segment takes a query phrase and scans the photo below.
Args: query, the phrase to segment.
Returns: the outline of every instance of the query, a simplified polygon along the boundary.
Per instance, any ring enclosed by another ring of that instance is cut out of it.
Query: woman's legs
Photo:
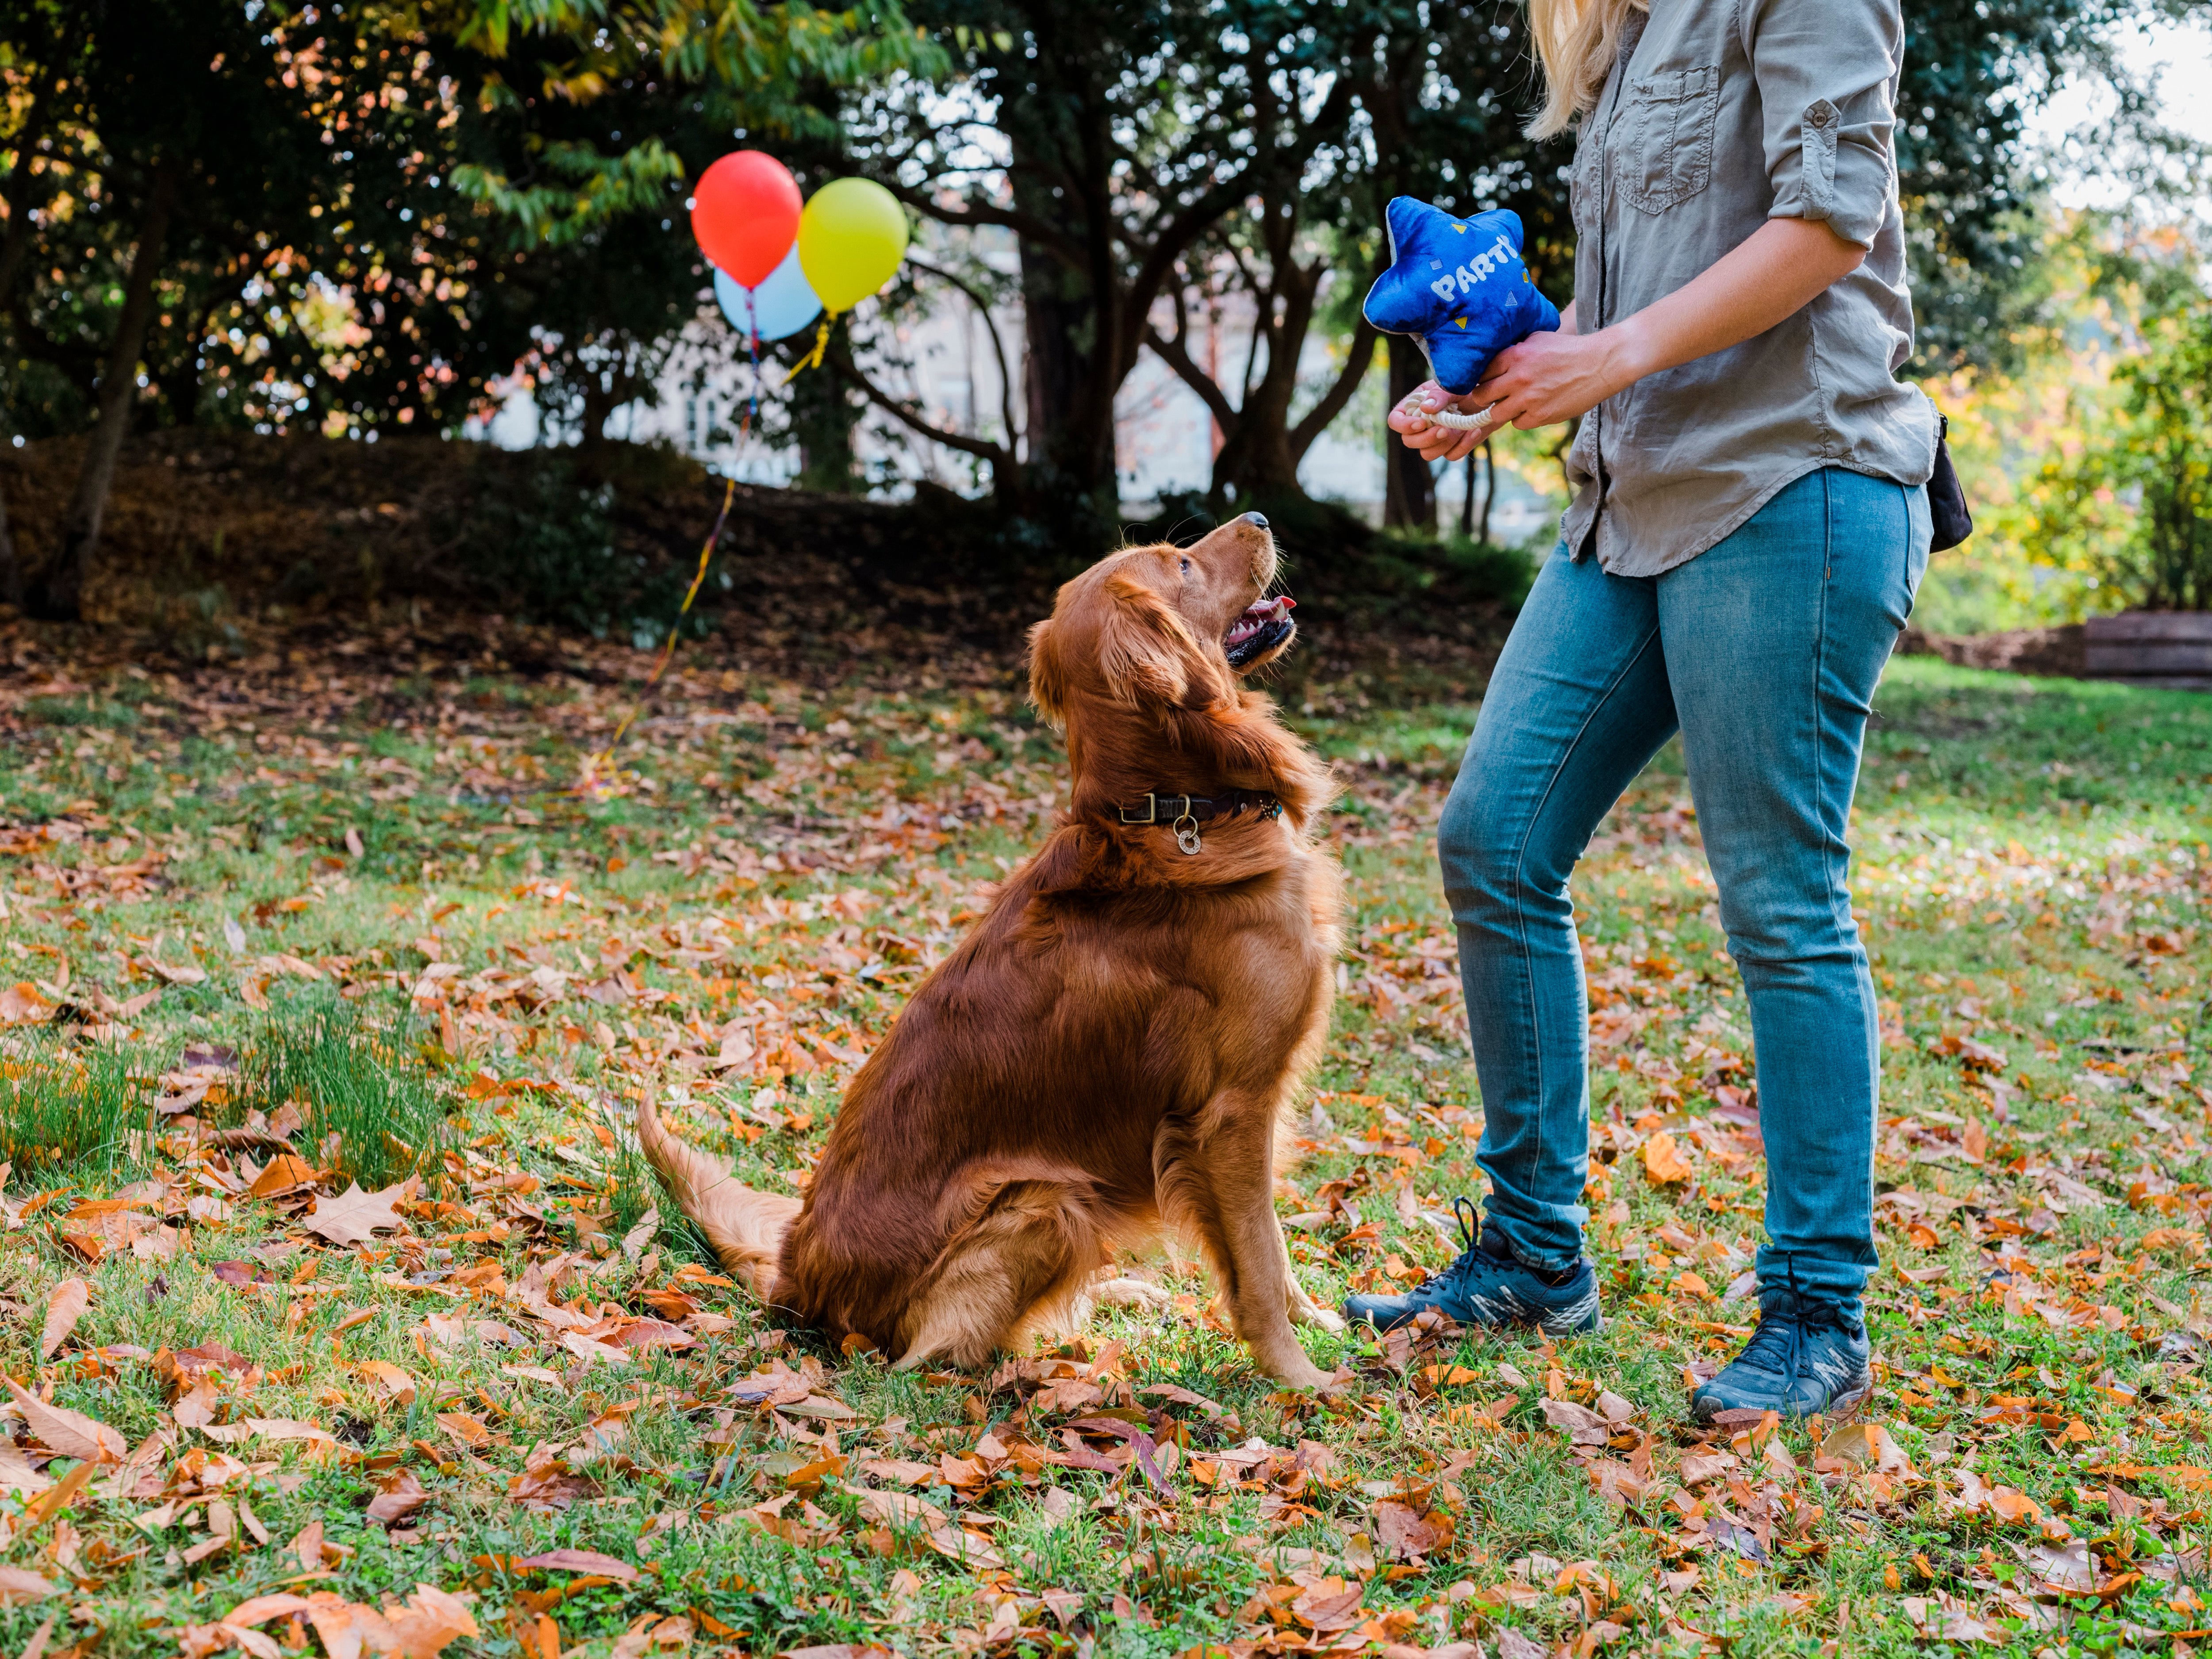
[[[1858,1296],[1875,1258],[1871,1230],[1872,1156],[1879,1064],[1878,1018],[1864,952],[1850,908],[1845,830],[1873,691],[1904,623],[1927,557],[1929,527],[1924,492],[1838,468],[1799,479],[1716,548],[1657,580],[1658,622],[1705,847],[1719,888],[1721,917],[1748,993],[1767,1166],[1767,1242],[1757,1258],[1762,1291],[1790,1288],[1859,1322]]]
[[[1572,562],[1560,550],[1545,562],[1492,674],[1472,739],[1439,825],[1438,848],[1445,888],[1457,925],[1462,973],[1486,1121],[1477,1160],[1492,1181],[1487,1223],[1529,1267],[1554,1273],[1573,1266],[1582,1249],[1589,1123],[1586,1000],[1567,878],[1597,825],[1623,790],[1675,730],[1676,716],[1661,645],[1656,582],[1606,574],[1593,558]]]

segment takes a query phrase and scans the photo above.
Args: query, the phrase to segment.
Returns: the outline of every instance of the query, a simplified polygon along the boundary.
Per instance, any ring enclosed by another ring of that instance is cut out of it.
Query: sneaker
[[[1553,1336],[1593,1331],[1602,1326],[1596,1274],[1588,1257],[1579,1258],[1573,1267],[1559,1274],[1543,1273],[1518,1261],[1496,1230],[1481,1228],[1474,1204],[1462,1197],[1454,1201],[1466,1248],[1456,1261],[1408,1293],[1394,1296],[1353,1295],[1342,1305],[1345,1319],[1386,1331],[1408,1322],[1430,1308],[1464,1327],[1491,1328],[1531,1325]]]
[[[1862,1402],[1871,1390],[1870,1346],[1863,1325],[1849,1320],[1832,1303],[1815,1300],[1783,1287],[1762,1290],[1760,1322],[1744,1349],[1732,1363],[1694,1393],[1690,1409],[1694,1420],[1709,1423],[1722,1411],[1772,1410],[1785,1419],[1838,1414]]]

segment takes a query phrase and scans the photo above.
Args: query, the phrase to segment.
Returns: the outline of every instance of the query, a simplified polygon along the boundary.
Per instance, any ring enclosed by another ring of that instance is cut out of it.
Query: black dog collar
[[[1231,790],[1210,797],[1196,797],[1180,793],[1149,793],[1135,803],[1122,803],[1117,807],[1121,823],[1137,828],[1165,823],[1174,829],[1180,849],[1188,856],[1203,849],[1197,825],[1216,818],[1234,817],[1248,809],[1256,810],[1262,819],[1278,818],[1283,811],[1281,801],[1268,793],[1243,790]]]

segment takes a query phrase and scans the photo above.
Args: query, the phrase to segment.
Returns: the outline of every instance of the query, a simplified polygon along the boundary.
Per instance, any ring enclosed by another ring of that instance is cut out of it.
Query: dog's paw
[[[1270,1374],[1290,1388],[1312,1391],[1322,1391],[1333,1381],[1331,1374],[1322,1370],[1300,1352],[1294,1361],[1286,1356],[1279,1363],[1267,1367]]]
[[[1310,1304],[1301,1309],[1293,1309],[1291,1316],[1294,1323],[1311,1326],[1320,1330],[1334,1334],[1342,1334],[1347,1328],[1346,1321],[1336,1312]]]
[[[1134,1277],[1116,1277],[1088,1285],[1085,1293],[1096,1306],[1160,1311],[1173,1306],[1173,1297],[1161,1287]]]

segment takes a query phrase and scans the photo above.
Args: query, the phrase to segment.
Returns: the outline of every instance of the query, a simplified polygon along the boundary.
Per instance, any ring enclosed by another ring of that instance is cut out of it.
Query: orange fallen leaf
[[[1653,1135],[1643,1144],[1643,1157],[1647,1174],[1653,1182],[1662,1185],[1688,1182],[1694,1173],[1692,1168],[1680,1152],[1673,1134],[1662,1132]]]
[[[317,1174],[313,1167],[295,1154],[281,1153],[272,1158],[247,1190],[251,1197],[268,1197],[313,1184]]]
[[[385,1397],[399,1405],[410,1405],[416,1396],[417,1389],[415,1379],[403,1369],[389,1362],[372,1359],[361,1362],[356,1368],[357,1371],[370,1382]]]

